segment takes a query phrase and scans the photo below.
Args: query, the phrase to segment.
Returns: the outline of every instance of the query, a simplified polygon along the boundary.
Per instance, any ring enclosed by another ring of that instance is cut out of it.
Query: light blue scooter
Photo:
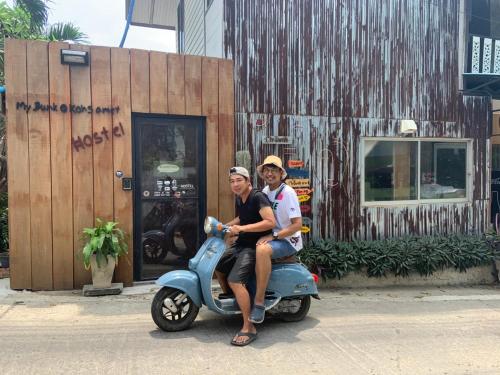
[[[189,328],[199,312],[199,308],[204,304],[211,310],[223,315],[240,314],[235,298],[219,299],[213,294],[212,282],[214,271],[226,247],[223,237],[230,229],[212,217],[206,217],[204,225],[205,233],[214,235],[206,240],[197,253],[189,262],[189,270],[180,270],[168,272],[159,278],[155,283],[163,287],[156,294],[152,302],[151,311],[153,320],[160,329],[171,332],[183,330]],[[307,314],[310,307],[311,297],[319,299],[317,287],[318,277],[310,273],[303,265],[292,259],[291,263],[285,263],[273,264],[272,271],[266,292],[265,306],[268,312],[286,321],[301,321]],[[247,288],[254,289],[254,282]],[[250,290],[250,295],[255,294]]]

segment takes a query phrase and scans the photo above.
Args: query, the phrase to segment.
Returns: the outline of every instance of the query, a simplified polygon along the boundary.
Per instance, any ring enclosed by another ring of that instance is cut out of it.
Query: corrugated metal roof
[[[166,29],[175,30],[177,26],[177,8],[180,0],[136,0],[131,24],[133,25],[146,27]],[[127,16],[130,0],[125,0],[126,5],[125,18]]]

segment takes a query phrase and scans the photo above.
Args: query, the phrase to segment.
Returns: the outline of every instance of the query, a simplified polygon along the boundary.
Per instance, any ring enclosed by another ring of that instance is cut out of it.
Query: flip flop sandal
[[[242,331],[238,332],[236,336],[231,340],[231,344],[235,346],[245,346],[257,339],[257,333],[245,332],[240,332]],[[240,337],[248,337],[248,339],[242,342],[235,341]]]
[[[258,324],[263,322],[265,317],[265,306],[255,304],[252,309],[249,319],[250,322]]]

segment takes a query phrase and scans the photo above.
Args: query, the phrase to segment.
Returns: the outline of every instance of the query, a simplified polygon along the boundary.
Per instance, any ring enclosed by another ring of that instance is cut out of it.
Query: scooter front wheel
[[[158,327],[163,330],[168,332],[172,332],[184,330],[190,327],[192,323],[195,319],[199,311],[199,307],[195,305],[190,297],[182,291],[174,288],[166,287],[162,287],[156,294],[152,302],[151,311],[153,320]]]

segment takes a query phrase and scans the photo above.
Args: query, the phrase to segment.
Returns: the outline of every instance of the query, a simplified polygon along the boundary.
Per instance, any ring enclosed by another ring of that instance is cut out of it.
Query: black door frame
[[[141,173],[140,163],[142,156],[140,144],[141,129],[140,122],[154,119],[159,119],[165,121],[180,120],[199,121],[200,132],[201,136],[198,143],[198,147],[200,158],[199,173],[201,184],[198,190],[199,231],[200,246],[206,236],[203,230],[203,224],[206,212],[206,117],[198,116],[167,115],[143,113],[132,113],[132,160],[133,182],[133,251],[133,277],[134,281],[151,280],[142,278],[142,233],[140,233],[141,223],[141,207],[140,207],[142,196],[140,185]]]

